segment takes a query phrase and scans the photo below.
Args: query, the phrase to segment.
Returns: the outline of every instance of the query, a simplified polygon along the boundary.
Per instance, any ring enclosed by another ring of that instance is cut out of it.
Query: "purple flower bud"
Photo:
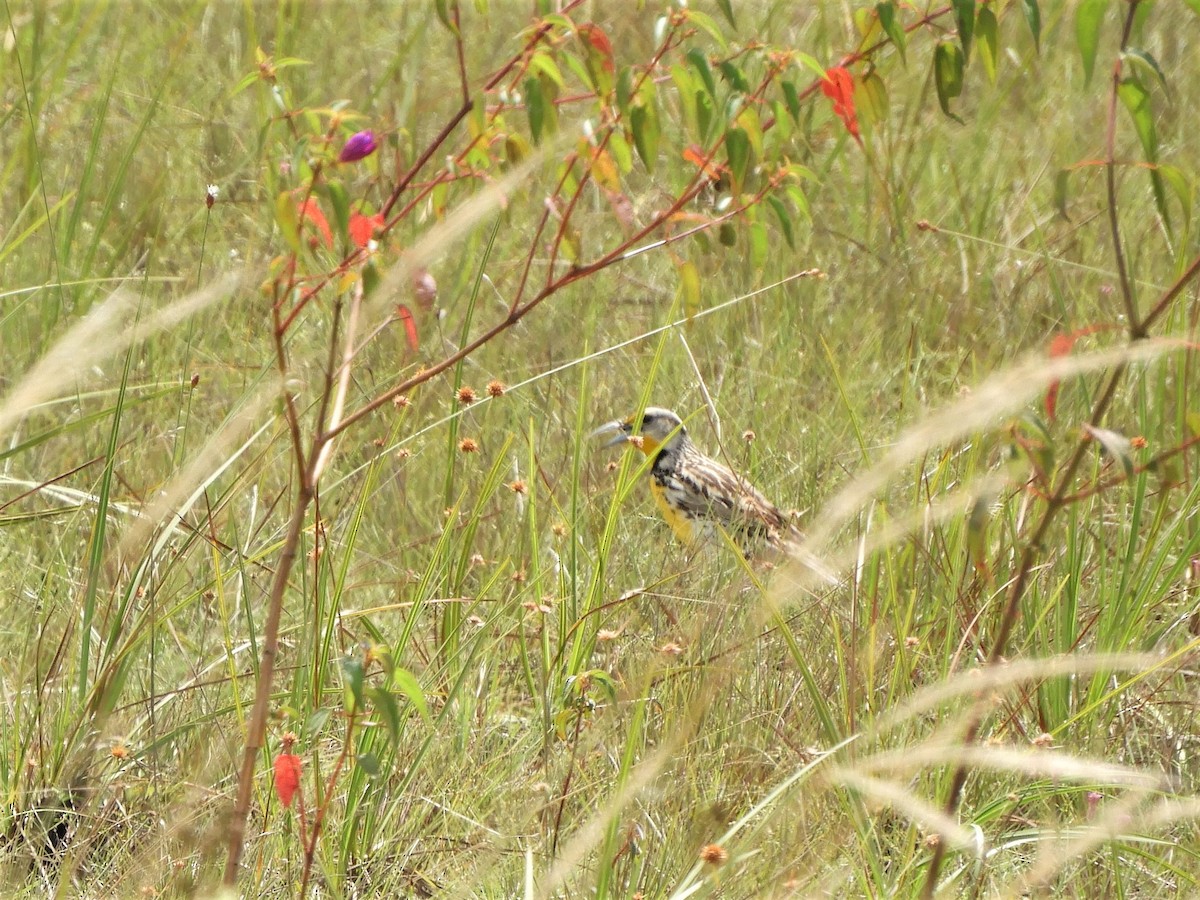
[[[339,156],[339,160],[344,163],[353,162],[360,160],[370,155],[378,148],[373,131],[366,130],[355,133],[347,140]]]

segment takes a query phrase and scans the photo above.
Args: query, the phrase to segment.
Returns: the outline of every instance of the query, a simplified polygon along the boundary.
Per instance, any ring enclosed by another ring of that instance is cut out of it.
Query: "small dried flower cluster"
[[[728,861],[728,851],[720,845],[715,843],[706,845],[700,850],[700,857],[701,861],[708,865],[717,866],[721,865]]]
[[[460,452],[465,453],[475,453],[479,451],[479,445],[473,438],[463,438],[458,445]]]
[[[456,393],[456,398],[459,404],[466,406],[473,404],[478,398],[474,389],[469,386],[464,385],[459,388]]]
[[[496,379],[493,379],[487,383],[486,389],[488,396],[494,399],[503,396],[507,390],[507,386],[502,382]]]
[[[528,493],[528,487],[526,482],[522,480],[515,480],[508,485],[508,488],[514,493],[520,495],[524,495]]]

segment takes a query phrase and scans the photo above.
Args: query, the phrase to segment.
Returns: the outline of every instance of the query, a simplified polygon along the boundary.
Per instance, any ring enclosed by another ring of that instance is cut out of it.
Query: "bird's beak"
[[[620,420],[614,420],[601,426],[589,436],[594,439],[605,436],[612,436],[601,446],[611,447],[625,442],[632,430],[629,424]]]

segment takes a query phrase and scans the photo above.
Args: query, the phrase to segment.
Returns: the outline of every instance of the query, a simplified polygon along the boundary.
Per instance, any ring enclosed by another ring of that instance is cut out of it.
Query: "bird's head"
[[[687,432],[680,417],[673,411],[656,407],[647,407],[640,416],[635,415],[623,420],[614,420],[597,429],[592,436],[614,435],[604,446],[612,446],[628,441],[638,447],[644,454],[651,455],[662,449],[673,449],[687,439]]]

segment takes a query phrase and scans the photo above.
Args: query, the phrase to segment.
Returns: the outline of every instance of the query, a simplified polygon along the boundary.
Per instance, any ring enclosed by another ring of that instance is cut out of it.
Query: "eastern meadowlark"
[[[678,537],[687,544],[715,534],[719,526],[727,530],[747,553],[764,546],[782,550],[798,542],[802,536],[786,515],[746,480],[721,463],[703,454],[691,440],[679,416],[674,411],[649,406],[640,417],[611,421],[596,431],[594,435],[615,434],[606,447],[628,441],[654,460],[650,469],[652,494],[664,518]]]

